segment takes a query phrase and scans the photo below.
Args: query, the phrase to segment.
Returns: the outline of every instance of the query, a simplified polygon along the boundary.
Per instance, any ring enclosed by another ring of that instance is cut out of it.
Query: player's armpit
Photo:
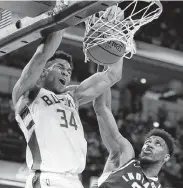
[[[113,153],[109,153],[109,155],[104,167],[103,172],[104,173],[108,173],[113,171],[117,169],[118,167],[119,169],[120,163],[120,158],[121,152],[117,152]]]
[[[74,92],[74,90],[79,86],[77,85],[70,85],[66,87],[64,91],[65,92]]]
[[[118,142],[119,146],[122,150],[122,152],[120,156],[119,165],[122,166],[135,157],[135,153],[133,147],[129,141],[121,135],[118,139]]]
[[[98,72],[82,82],[76,89],[74,94],[77,99],[78,100],[80,105],[93,101],[94,99],[100,95],[108,88],[109,88],[121,79],[122,73],[122,58],[119,62],[111,65],[109,67],[106,71],[102,72]]]
[[[28,96],[29,102],[30,103],[31,103],[35,100],[39,93],[41,89],[41,87],[40,87],[36,85],[36,86],[29,90]]]
[[[116,151],[114,150],[110,150],[109,156],[106,163],[104,167],[103,173],[108,173],[114,171],[120,167],[121,167],[131,160],[135,157],[134,151],[130,143],[124,150],[124,145],[121,150],[119,145],[118,147],[119,147]]]
[[[35,86],[28,91],[23,94],[17,102],[15,106],[15,114],[19,114],[22,109],[26,106],[31,104],[35,99],[38,95],[41,89],[40,87],[36,85],[37,86]]]

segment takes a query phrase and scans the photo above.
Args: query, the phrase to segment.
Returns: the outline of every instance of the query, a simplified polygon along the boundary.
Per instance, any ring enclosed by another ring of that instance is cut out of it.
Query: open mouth
[[[65,85],[66,81],[63,79],[59,79],[59,82],[63,85]]]
[[[152,153],[152,150],[150,149],[145,149],[144,152],[147,153]]]

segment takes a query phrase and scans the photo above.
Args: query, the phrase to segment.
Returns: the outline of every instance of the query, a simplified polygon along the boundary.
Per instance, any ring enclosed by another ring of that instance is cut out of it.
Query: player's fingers
[[[70,0],[63,0],[63,4],[66,5],[68,5],[72,3],[68,1]]]
[[[116,12],[117,6],[112,6],[110,10],[109,9],[108,17],[108,21],[113,21],[111,20],[115,19]]]
[[[118,14],[117,19],[118,21],[122,21],[124,18],[124,12],[125,11],[121,10],[122,9],[118,7],[117,12],[117,16]]]
[[[118,24],[118,20],[119,22],[118,17],[121,9],[117,6],[115,8],[114,21],[115,24]]]
[[[98,13],[100,18],[102,16],[103,18],[104,14],[105,11],[101,11]]]
[[[115,6],[112,6],[108,8],[107,9],[104,14],[104,18],[108,19],[109,15],[111,15],[113,11],[114,7]]]
[[[104,11],[103,18],[106,19],[110,11],[111,7],[110,7],[105,10],[107,11]]]

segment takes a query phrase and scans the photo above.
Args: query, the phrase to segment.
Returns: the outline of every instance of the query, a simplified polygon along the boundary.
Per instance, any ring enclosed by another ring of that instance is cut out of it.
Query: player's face
[[[140,160],[145,163],[148,164],[160,163],[164,164],[164,162],[166,162],[168,155],[169,157],[168,150],[165,140],[158,136],[152,136],[145,141],[140,154]]]
[[[72,72],[70,64],[65,60],[61,59],[55,59],[51,62],[53,62],[53,65],[49,71],[47,76],[46,79],[46,84],[48,88],[48,85],[50,89],[55,92],[59,92],[58,93],[64,90],[65,88],[69,83],[71,78],[71,74]]]

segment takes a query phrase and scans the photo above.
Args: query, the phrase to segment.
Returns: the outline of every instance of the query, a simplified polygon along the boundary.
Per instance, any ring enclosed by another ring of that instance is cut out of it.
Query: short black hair
[[[67,61],[70,65],[72,70],[73,70],[73,65],[72,56],[71,55],[66,53],[63,51],[57,50],[59,51],[56,51],[54,55],[47,61],[46,68],[49,68],[51,65],[52,67],[52,65],[51,61],[55,59],[63,59]]]
[[[158,136],[162,138],[166,143],[169,150],[170,157],[171,156],[172,156],[174,152],[175,142],[174,138],[166,131],[163,129],[153,128],[155,129],[150,130],[148,134],[146,135],[145,139],[150,138],[152,136]]]

